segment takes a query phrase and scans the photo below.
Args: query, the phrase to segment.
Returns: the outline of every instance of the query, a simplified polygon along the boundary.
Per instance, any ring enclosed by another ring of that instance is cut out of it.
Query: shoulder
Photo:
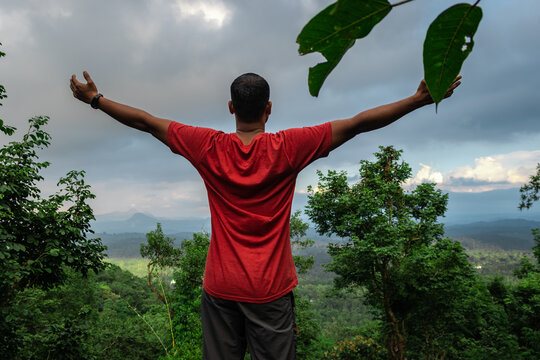
[[[207,140],[224,132],[210,128],[188,125],[173,121],[169,124],[167,138],[172,141],[179,138],[183,138],[188,141],[199,140]]]
[[[331,136],[331,122],[327,122],[322,124],[313,126],[302,127],[298,128],[292,128],[280,131],[276,135],[278,134],[286,138],[289,137],[305,137],[309,138],[318,137],[324,137]]]

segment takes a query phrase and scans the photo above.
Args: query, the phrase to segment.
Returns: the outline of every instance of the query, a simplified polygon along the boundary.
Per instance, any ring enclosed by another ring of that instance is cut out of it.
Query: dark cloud
[[[514,185],[508,181],[492,181],[472,179],[473,178],[453,177],[451,176],[444,180],[444,184],[445,188],[464,187],[468,187],[473,188],[485,185],[488,185],[492,187],[496,187],[506,185]]]
[[[69,75],[89,70],[104,96],[142,108],[156,115],[191,124],[217,128],[229,132],[234,130],[234,122],[226,108],[229,84],[239,74],[250,71],[256,72],[269,79],[274,107],[268,126],[269,131],[314,124],[351,116],[365,109],[410,95],[415,91],[422,74],[422,44],[427,28],[436,15],[454,2],[413,2],[396,8],[364,39],[358,40],[326,82],[318,98],[312,98],[307,91],[307,69],[323,59],[317,54],[298,56],[295,39],[305,23],[330,2],[321,0],[279,1],[247,0],[223,1],[229,14],[220,28],[198,16],[180,16],[170,0],[96,1],[38,0],[0,3],[0,25],[2,48],[8,56],[0,61],[0,74],[9,96],[4,103],[2,118],[22,129],[26,128],[25,119],[36,114],[50,115],[53,144],[44,154],[53,164],[47,174],[56,177],[72,168],[86,169],[93,182],[124,178],[145,181],[174,181],[199,177],[188,162],[172,154],[152,137],[128,129],[72,98],[68,86]],[[436,115],[433,107],[422,109],[387,128],[360,136],[307,169],[301,183],[314,183],[315,168],[350,167],[364,158],[371,158],[378,145],[394,145],[407,150],[405,155],[428,162],[442,154],[432,150],[441,144],[479,144],[494,151],[503,141],[519,150],[522,137],[540,134],[540,103],[537,93],[540,74],[537,70],[540,47],[534,46],[539,28],[537,15],[540,5],[536,0],[523,0],[518,7],[503,0],[482,3],[485,15],[475,38],[475,48],[463,68],[464,82],[453,98],[443,101]]]

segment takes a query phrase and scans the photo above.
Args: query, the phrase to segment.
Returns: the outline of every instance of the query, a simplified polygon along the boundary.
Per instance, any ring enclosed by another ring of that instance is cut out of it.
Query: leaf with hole
[[[424,71],[424,77],[429,91],[435,103],[438,104],[445,96],[448,90],[459,73],[465,60],[472,50],[474,44],[473,37],[477,29],[482,17],[482,11],[480,7],[469,5],[471,4],[458,4],[449,8],[440,14],[432,23],[428,29],[424,43],[423,53]]]

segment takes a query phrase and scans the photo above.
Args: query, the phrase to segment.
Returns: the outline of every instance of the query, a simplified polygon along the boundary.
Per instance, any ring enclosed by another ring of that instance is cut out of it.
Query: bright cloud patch
[[[187,17],[201,17],[206,23],[218,28],[221,28],[229,17],[231,12],[222,1],[208,0],[202,1],[176,0],[174,7],[176,11],[177,19],[180,20]]]
[[[439,188],[455,192],[481,192],[501,189],[516,188],[527,182],[530,176],[535,170],[536,164],[540,162],[540,150],[535,151],[522,151],[505,154],[500,154],[491,156],[476,158],[473,166],[468,165],[457,168],[444,174],[434,170],[428,165],[420,164],[422,168],[418,172],[408,183],[408,185],[415,185],[424,182],[433,182],[437,183]]]
[[[408,186],[417,185],[426,182],[430,182],[439,184],[443,182],[443,176],[441,172],[434,171],[433,168],[425,164],[420,163],[421,168],[415,176],[415,177],[409,180],[405,185]]]

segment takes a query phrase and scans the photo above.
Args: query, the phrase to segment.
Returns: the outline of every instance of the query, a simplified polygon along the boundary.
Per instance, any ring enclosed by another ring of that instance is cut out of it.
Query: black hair
[[[264,112],[269,99],[270,91],[269,86],[265,79],[258,75],[253,73],[246,73],[236,78],[232,83],[230,89],[232,102],[236,115],[243,121],[248,122],[257,121],[258,119]]]

